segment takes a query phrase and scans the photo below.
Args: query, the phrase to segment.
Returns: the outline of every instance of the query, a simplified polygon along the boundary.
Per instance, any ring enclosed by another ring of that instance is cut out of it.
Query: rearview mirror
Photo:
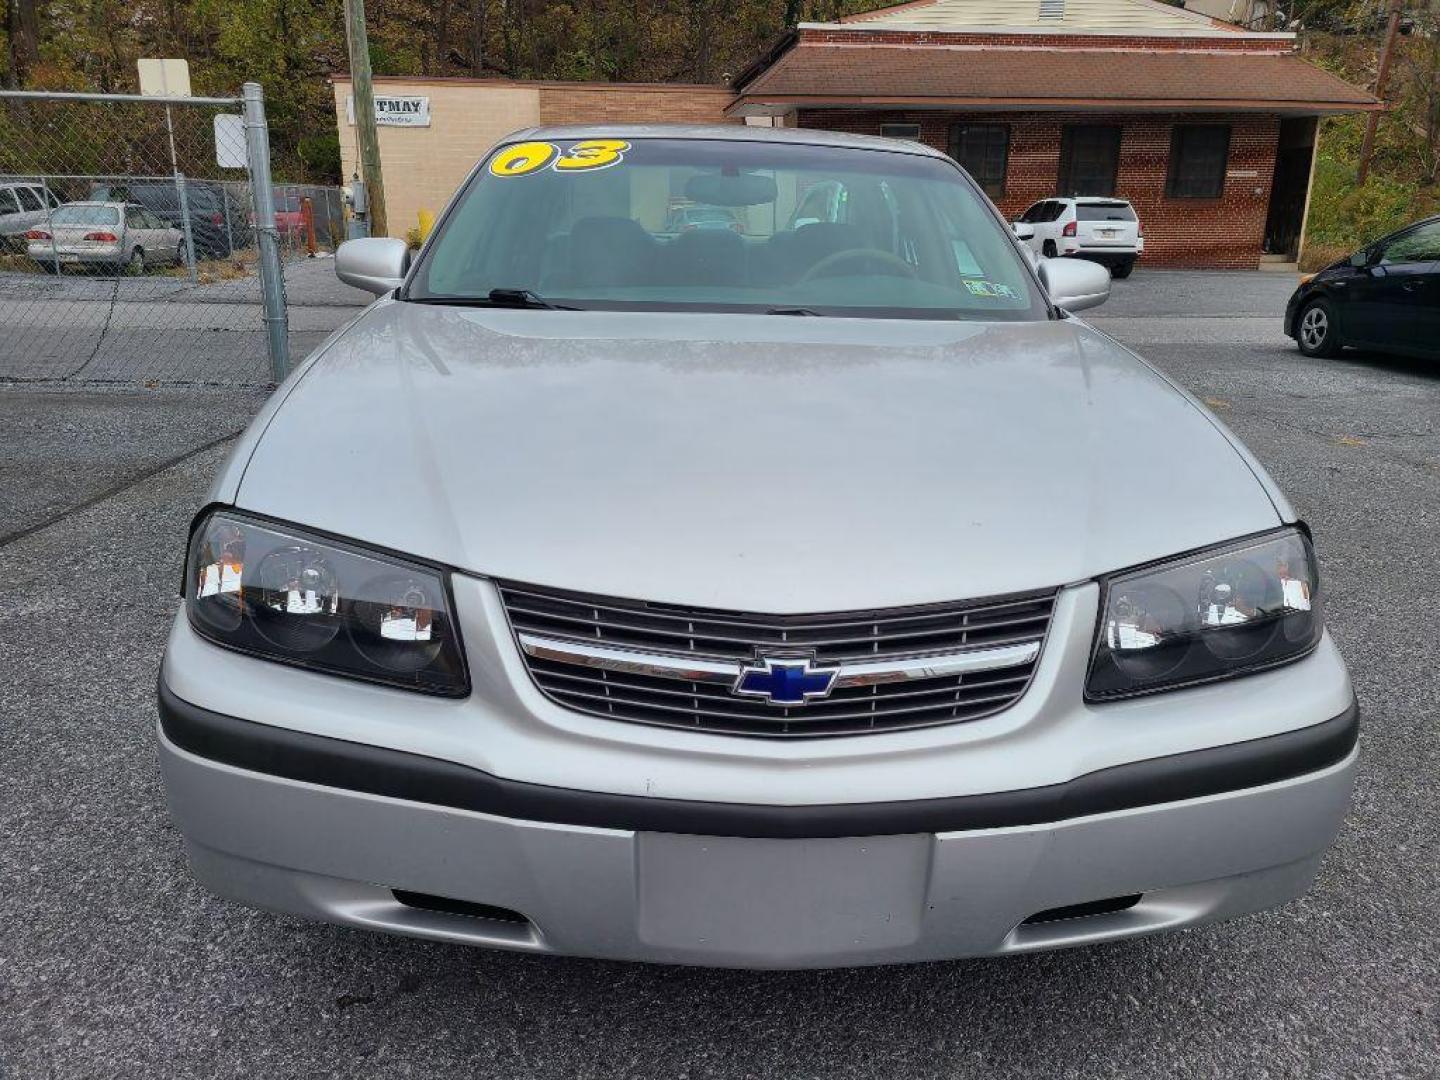
[[[335,268],[337,276],[344,283],[370,292],[376,295],[385,295],[401,285],[409,263],[409,248],[405,240],[385,237],[373,237],[346,241],[337,249]]]
[[[1099,264],[1073,259],[1049,258],[1041,260],[1037,271],[1054,305],[1072,312],[1093,308],[1105,302],[1109,297],[1111,286],[1111,275],[1107,268]]]
[[[762,174],[741,172],[729,174],[722,173],[700,173],[690,178],[685,187],[686,196],[696,202],[709,205],[727,207],[743,207],[769,204],[776,201],[778,193],[775,178]]]

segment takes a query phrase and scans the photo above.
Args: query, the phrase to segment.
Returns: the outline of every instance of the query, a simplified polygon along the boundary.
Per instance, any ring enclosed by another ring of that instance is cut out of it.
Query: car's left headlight
[[[1103,579],[1102,612],[1086,687],[1087,700],[1106,700],[1186,686],[1256,671],[1300,658],[1318,645],[1323,629],[1322,606],[1314,554],[1308,539],[1299,529],[1287,529]]]
[[[218,510],[201,519],[192,533],[184,592],[189,621],[198,633],[215,643],[270,660],[417,691],[459,697],[469,693],[468,678],[443,572],[439,569],[228,510]]]

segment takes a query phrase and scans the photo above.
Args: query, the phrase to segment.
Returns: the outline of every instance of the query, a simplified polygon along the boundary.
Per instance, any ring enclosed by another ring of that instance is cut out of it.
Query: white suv
[[[1032,205],[1015,222],[1033,226],[1033,237],[1028,241],[1036,252],[1047,257],[1077,257],[1107,265],[1115,278],[1127,278],[1144,249],[1143,229],[1131,204],[1126,200],[1107,197],[1071,197],[1046,199]]]

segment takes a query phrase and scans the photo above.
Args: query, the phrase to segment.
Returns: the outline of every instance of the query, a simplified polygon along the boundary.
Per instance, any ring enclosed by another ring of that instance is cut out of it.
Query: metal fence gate
[[[258,84],[247,83],[240,98],[177,98],[0,91],[0,382],[221,386],[250,385],[279,381],[289,369],[292,344],[286,287],[313,292],[321,314],[297,334],[301,347],[341,322],[354,301],[340,294],[329,267],[305,256],[333,250],[343,237],[338,188],[272,184],[263,97]]]

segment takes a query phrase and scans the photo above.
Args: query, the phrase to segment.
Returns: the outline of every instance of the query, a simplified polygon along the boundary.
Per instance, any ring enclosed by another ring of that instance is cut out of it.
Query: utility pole
[[[379,237],[388,236],[383,182],[377,136],[371,69],[363,0],[344,0],[344,14],[351,71],[353,106],[361,178],[365,184],[369,210],[369,235]]]
[[[1387,30],[1379,59],[1375,90],[1375,95],[1383,101],[1389,74],[1389,69],[1403,11],[1404,0],[1391,0]],[[1368,114],[1360,155],[1356,184],[1362,186],[1367,182],[1381,111],[1373,111]]]

